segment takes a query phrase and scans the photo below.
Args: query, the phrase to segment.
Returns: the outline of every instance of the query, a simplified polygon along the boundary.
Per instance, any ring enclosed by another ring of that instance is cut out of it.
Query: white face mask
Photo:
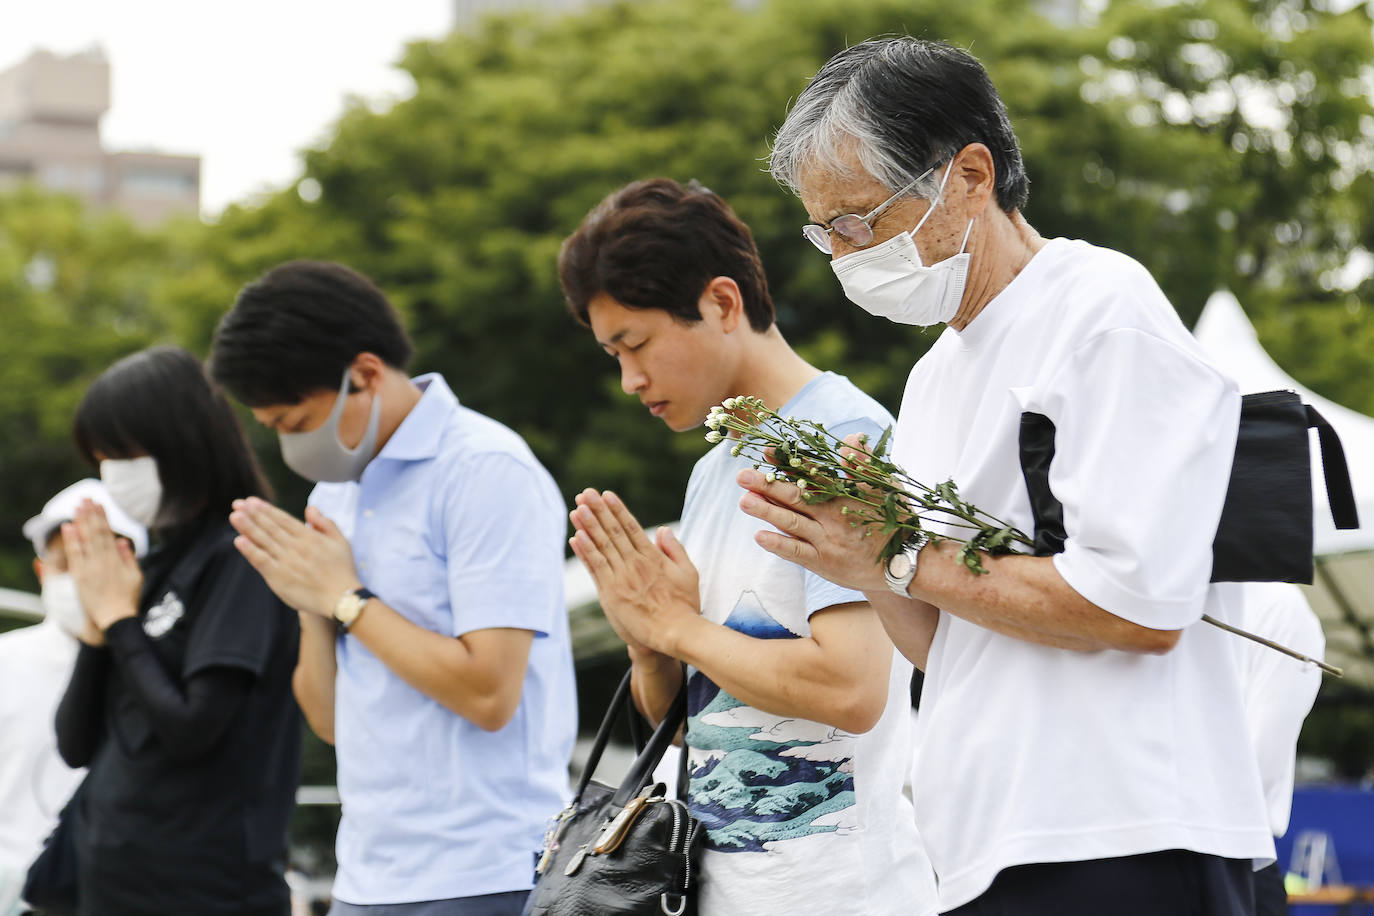
[[[381,407],[379,394],[374,394],[368,425],[362,439],[356,447],[351,449],[343,445],[338,435],[338,429],[348,393],[349,373],[346,369],[339,393],[329,416],[319,428],[305,432],[279,434],[283,460],[289,468],[307,479],[319,482],[357,481],[365,468],[374,456],[378,434]]]
[[[877,246],[857,251],[833,260],[831,266],[849,299],[869,313],[902,324],[925,326],[949,322],[957,313],[964,294],[970,255],[964,250],[974,221],[970,221],[958,254],[930,266],[924,266],[913,237],[943,199],[943,191],[952,169],[952,161],[943,176],[936,201],[913,229],[899,234]]]
[[[86,625],[87,619],[82,607],[76,583],[73,577],[67,573],[47,573],[42,580],[40,598],[46,617],[56,623],[59,628],[74,638],[79,638]]]
[[[146,527],[153,527],[162,498],[162,487],[156,461],[151,455],[132,459],[107,459],[100,462],[100,477],[114,502],[135,521]]]

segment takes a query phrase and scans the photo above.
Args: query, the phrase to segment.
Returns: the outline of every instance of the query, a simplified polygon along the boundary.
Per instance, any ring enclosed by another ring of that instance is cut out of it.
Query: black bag
[[[45,841],[43,849],[28,869],[20,898],[42,916],[76,916],[78,885],[74,819],[76,809],[85,784],[84,780],[60,813],[56,826]]]
[[[1317,428],[1328,500],[1336,528],[1347,529],[1360,527],[1343,448],[1335,430],[1314,408],[1303,403],[1295,391],[1281,390],[1243,395],[1235,459],[1213,547],[1212,582],[1274,581],[1310,584],[1314,576],[1313,544],[1314,516],[1309,428]]]
[[[630,699],[630,674],[626,672],[595,738],[588,762],[569,806],[557,816],[549,831],[536,870],[536,883],[523,912],[527,916],[690,916],[696,912],[695,871],[703,831],[683,800],[667,798],[662,784],[649,785],[649,780],[685,717],[686,701],[685,686],[667,715],[639,753],[618,789],[591,780],[615,721]]]
[[[1359,527],[1353,492],[1342,445],[1335,431],[1325,419],[1294,392],[1285,390],[1243,395],[1232,470],[1213,546],[1212,582],[1278,581],[1311,584],[1314,573],[1313,548],[1314,516],[1309,428],[1318,429],[1326,487],[1335,527],[1343,529]],[[1062,552],[1066,540],[1061,503],[1049,488],[1049,473],[1055,450],[1053,423],[1044,415],[1028,412],[1021,414],[1020,459],[1035,522],[1035,553],[1041,557]]]

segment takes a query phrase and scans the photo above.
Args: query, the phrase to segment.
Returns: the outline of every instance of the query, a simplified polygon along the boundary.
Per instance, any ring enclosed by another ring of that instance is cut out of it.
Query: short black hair
[[[167,529],[198,525],[212,518],[227,518],[232,500],[255,495],[270,500],[271,492],[250,449],[237,418],[225,397],[210,383],[199,360],[181,347],[160,346],[133,353],[110,366],[89,386],[76,412],[73,431],[78,450],[93,467],[98,467],[97,452],[107,458],[124,459],[147,455],[156,461],[164,493],[153,528]]]
[[[851,144],[860,162],[873,178],[896,191],[929,169],[951,160],[963,147],[980,142],[988,148],[994,164],[996,200],[1005,212],[1024,208],[1029,198],[1029,181],[1006,107],[983,66],[972,54],[944,42],[899,36],[873,39],[841,51],[824,64],[797,99],[774,140],[769,166],[776,179],[798,193],[802,170],[813,165],[833,166],[844,145]],[[926,196],[932,196],[939,177],[931,182]]]
[[[392,304],[368,278],[338,263],[298,260],[281,264],[241,290],[234,304],[219,322],[212,347],[210,370],[212,377],[239,401],[251,407],[297,403],[321,389],[338,390],[344,371],[360,353],[371,352],[392,368],[405,369],[414,353],[412,344]]]
[[[723,199],[694,180],[684,186],[668,178],[657,178],[633,182],[607,196],[562,244],[558,263],[560,279],[570,311],[581,324],[589,325],[588,308],[591,300],[602,291],[626,308],[663,310],[685,324],[701,321],[699,299],[709,282],[720,275],[734,280],[741,292],[745,312],[752,330],[764,332],[775,324],[775,313],[762,262],[750,231]]]

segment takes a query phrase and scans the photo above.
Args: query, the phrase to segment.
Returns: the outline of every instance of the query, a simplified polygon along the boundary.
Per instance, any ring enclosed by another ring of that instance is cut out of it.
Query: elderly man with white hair
[[[1212,546],[1234,452],[1240,401],[1234,384],[1209,363],[1150,274],[1132,258],[1082,241],[1042,238],[1022,215],[1030,187],[1005,107],[977,59],[944,43],[900,37],[864,42],[833,57],[800,95],[776,138],[771,164],[775,176],[798,193],[812,220],[803,234],[828,256],[847,297],[867,311],[901,324],[947,327],[910,374],[896,428],[893,457],[913,478],[932,485],[952,478],[963,499],[1037,537],[1037,555],[986,557],[987,575],[974,575],[957,558],[957,545],[916,535],[888,563],[879,565],[879,541],[848,525],[839,501],[806,506],[795,488],[743,470],[743,509],[777,528],[757,535],[762,546],[840,584],[863,590],[899,649],[925,671],[917,750],[915,812],[937,873],[942,913],[1146,916],[1196,914],[1242,916],[1253,908],[1252,860],[1273,857],[1260,780],[1249,744],[1230,635],[1196,624],[1204,614],[1230,619],[1225,591],[1210,584]]]

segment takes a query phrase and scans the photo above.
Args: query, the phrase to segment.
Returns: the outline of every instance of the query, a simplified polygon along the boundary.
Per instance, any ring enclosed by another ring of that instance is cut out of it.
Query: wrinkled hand
[[[877,534],[866,536],[870,528],[853,524],[843,511],[853,500],[838,498],[815,504],[807,504],[800,489],[792,481],[780,480],[770,483],[758,470],[746,469],[737,474],[737,483],[747,491],[740,500],[741,511],[769,524],[778,531],[758,531],[754,538],[760,546],[783,559],[793,562],[839,585],[863,591],[880,591],[887,588],[880,560],[882,540]],[[863,453],[846,449],[841,455],[852,461],[863,460]]]
[[[128,542],[115,536],[109,525],[103,508],[88,498],[78,507],[73,521],[63,524],[61,529],[69,570],[76,583],[81,602],[91,626],[82,636],[83,641],[96,645],[103,643],[103,632],[117,620],[136,616],[143,576]]]
[[[361,587],[350,546],[335,524],[313,507],[307,508],[303,522],[258,497],[234,501],[229,520],[240,536],[235,539],[235,546],[263,577],[268,586],[282,601],[296,610],[331,619],[338,599],[347,592]]]
[[[569,514],[576,533],[569,543],[591,574],[608,621],[633,652],[649,651],[672,655],[674,621],[700,615],[699,575],[682,545],[667,527],[659,528],[652,542],[627,508],[614,493],[586,489],[576,497],[577,508]]]

